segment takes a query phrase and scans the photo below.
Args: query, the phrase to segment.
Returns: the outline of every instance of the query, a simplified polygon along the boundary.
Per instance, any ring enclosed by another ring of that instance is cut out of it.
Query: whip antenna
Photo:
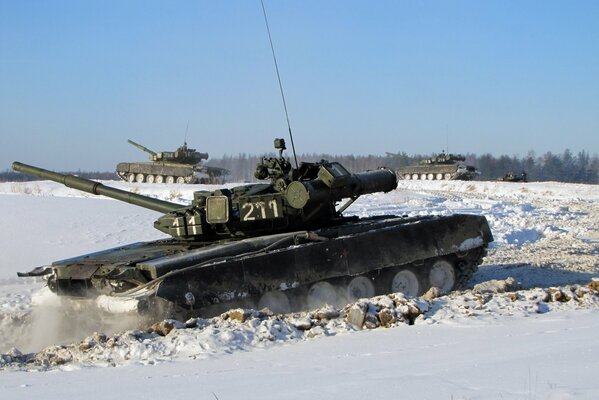
[[[184,144],[186,145],[187,134],[188,132],[189,125],[189,121],[188,119],[186,128],[185,133]]]
[[[274,62],[281,94],[288,127],[289,134],[291,142],[292,150],[296,167],[298,169],[298,164],[296,155],[292,133],[289,120],[288,112],[287,108],[283,89],[280,76],[278,65],[273,44],[270,31],[266,13],[263,0],[261,0],[262,9],[268,34],[269,40]]]

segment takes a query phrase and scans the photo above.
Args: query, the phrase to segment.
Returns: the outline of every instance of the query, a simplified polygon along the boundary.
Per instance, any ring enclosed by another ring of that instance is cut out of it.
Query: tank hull
[[[127,311],[139,311],[156,309],[151,303],[158,301],[168,305],[168,309],[209,316],[239,305],[258,306],[266,294],[277,293],[278,299],[289,303],[291,309],[300,308],[308,301],[315,285],[326,282],[347,295],[346,300],[351,300],[352,285],[357,280],[369,290],[358,291],[355,297],[394,292],[407,280],[409,295],[423,294],[432,286],[441,286],[443,292],[460,288],[469,280],[484,256],[488,243],[493,240],[487,221],[483,216],[458,214],[451,216],[437,216],[406,218],[392,216],[360,219],[344,219],[331,226],[313,231],[292,232],[253,238],[208,243],[167,240],[137,243],[53,263],[48,281],[50,288],[61,296],[93,298],[106,302],[107,298],[128,304]],[[438,279],[440,272],[447,274],[446,281]]]
[[[156,162],[143,163],[137,162],[135,163],[120,163],[117,165],[116,172],[119,177],[126,181],[142,183],[142,182],[153,183],[185,183],[194,184],[198,183],[213,184],[218,184],[223,183],[227,171],[222,168],[203,166],[205,165],[187,165],[178,163]]]

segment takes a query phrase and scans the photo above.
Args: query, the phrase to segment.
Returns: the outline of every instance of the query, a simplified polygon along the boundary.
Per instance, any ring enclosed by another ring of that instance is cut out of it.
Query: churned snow
[[[595,279],[599,278],[599,190],[598,186],[554,183],[463,182],[423,182],[401,181],[395,192],[362,196],[346,212],[361,216],[382,214],[417,215],[464,213],[486,215],[495,239],[484,262],[465,291],[442,296],[411,299],[397,293],[359,301],[342,309],[327,308],[283,316],[271,315],[249,310],[235,310],[215,318],[184,321],[163,321],[150,329],[130,328],[139,321],[118,321],[110,325],[82,312],[76,318],[60,316],[60,300],[46,289],[40,279],[16,278],[16,271],[26,271],[58,260],[128,243],[165,237],[151,227],[158,213],[108,199],[99,198],[46,182],[0,183],[0,207],[3,224],[0,235],[0,388],[3,398],[105,398],[109,396],[191,396],[203,399],[256,398],[357,398],[540,399],[598,399],[599,301]],[[105,182],[109,185],[188,205],[198,185],[136,185],[123,182]],[[66,332],[73,337],[53,337],[52,332]],[[347,316],[360,315],[360,324]]]

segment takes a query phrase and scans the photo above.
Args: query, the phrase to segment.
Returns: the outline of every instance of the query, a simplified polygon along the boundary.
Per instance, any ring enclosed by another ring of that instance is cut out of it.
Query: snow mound
[[[575,285],[542,289],[514,290],[518,287],[514,279],[490,282],[486,287],[478,286],[471,290],[439,297],[428,294],[419,298],[410,298],[398,293],[360,300],[339,310],[327,305],[314,311],[275,316],[267,309],[261,311],[241,309],[235,309],[210,319],[195,318],[187,321],[165,320],[155,324],[145,330],[132,330],[109,336],[102,333],[96,333],[75,344],[48,347],[37,353],[23,354],[15,348],[0,357],[0,368],[7,369],[45,370],[58,368],[68,370],[91,366],[100,367],[135,364],[151,364],[184,359],[204,359],[229,353],[269,347],[276,345],[350,333],[362,329],[398,329],[412,325],[433,324],[479,324],[506,317],[523,317],[550,312],[569,311],[581,309],[599,310],[599,281],[594,281],[585,286]]]
[[[509,244],[516,244],[533,243],[543,237],[543,234],[535,229],[522,229],[518,230],[512,231],[504,235],[505,241]]]

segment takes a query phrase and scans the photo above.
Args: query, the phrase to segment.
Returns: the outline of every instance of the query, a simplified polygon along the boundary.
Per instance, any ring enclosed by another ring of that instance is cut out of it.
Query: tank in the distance
[[[149,154],[149,158],[150,162],[133,162],[129,163],[125,162],[119,163],[116,168],[116,172],[119,177],[125,181],[143,183],[177,183],[181,184],[185,183],[190,184],[202,183],[209,184],[219,184],[224,183],[229,171],[223,168],[214,167],[203,165],[202,161],[208,159],[209,155],[188,147],[186,142],[174,151],[169,151],[155,152],[131,140],[127,140],[130,144]]]
[[[479,173],[475,167],[464,164],[465,157],[461,155],[447,154],[444,151],[440,154],[421,161],[416,165],[399,167],[396,171],[400,179],[409,180],[473,180]]]
[[[528,182],[527,177],[527,175],[525,171],[523,171],[519,174],[517,174],[512,171],[511,171],[507,173],[502,177],[498,178],[499,181],[510,182]]]
[[[175,314],[210,316],[234,307],[269,308],[277,313],[315,307],[323,303],[336,305],[379,294],[402,292],[410,296],[420,295],[435,286],[443,293],[464,287],[480,264],[493,237],[485,216],[464,214],[408,217],[393,215],[362,217],[344,215],[345,210],[360,196],[372,193],[393,191],[397,186],[397,178],[392,170],[386,168],[350,174],[341,164],[324,160],[313,163],[304,162],[295,167],[283,156],[284,140],[276,139],[279,157],[264,157],[256,168],[255,177],[266,182],[210,191],[196,191],[191,205],[186,206],[110,187],[74,176],[61,174],[15,162],[13,169],[90,193],[109,197],[162,213],[153,226],[172,238],[131,244],[53,262],[50,267],[40,267],[19,276],[44,276],[50,289],[58,295],[93,303],[107,312],[154,312],[160,309]]]

